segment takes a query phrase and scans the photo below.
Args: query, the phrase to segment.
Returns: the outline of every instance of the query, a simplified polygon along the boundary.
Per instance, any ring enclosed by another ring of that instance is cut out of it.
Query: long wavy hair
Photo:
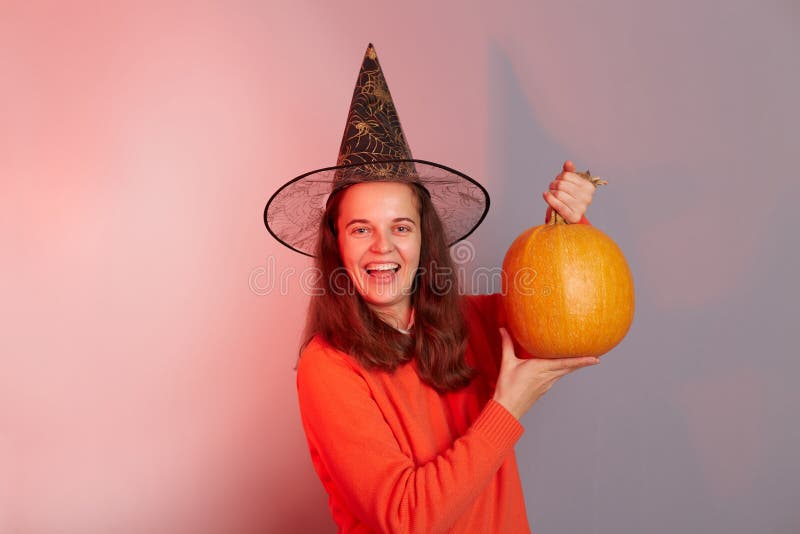
[[[363,300],[343,266],[337,240],[337,223],[340,204],[348,189],[337,193],[330,199],[320,224],[315,263],[320,275],[310,301],[302,349],[318,334],[335,348],[354,356],[365,368],[393,372],[401,365],[416,358],[417,372],[422,380],[440,392],[459,390],[469,383],[475,372],[465,362],[467,334],[455,272],[445,238],[443,226],[427,191],[420,185],[409,183],[420,215],[421,235],[420,264],[412,286],[411,303],[414,314],[414,322],[409,335],[400,332],[382,320]]]

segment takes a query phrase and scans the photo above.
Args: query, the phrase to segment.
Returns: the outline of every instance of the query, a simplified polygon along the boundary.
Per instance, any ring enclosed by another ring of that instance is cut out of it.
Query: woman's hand
[[[516,357],[511,337],[504,328],[500,328],[502,340],[502,360],[494,396],[494,400],[501,404],[513,415],[518,419],[543,395],[549,390],[556,381],[567,374],[580,368],[599,363],[599,359],[595,357],[584,357],[553,359],[520,359]]]
[[[579,223],[592,201],[596,187],[592,182],[582,177],[575,172],[575,165],[567,159],[563,166],[563,171],[549,184],[549,190],[543,193],[543,198],[551,208],[556,210],[568,223]]]

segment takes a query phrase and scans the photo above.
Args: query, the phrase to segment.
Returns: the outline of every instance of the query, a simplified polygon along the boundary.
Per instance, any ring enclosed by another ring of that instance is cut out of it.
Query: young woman
[[[298,365],[297,384],[302,420],[315,470],[328,493],[331,513],[341,532],[460,532],[471,533],[530,532],[513,447],[524,431],[518,419],[560,378],[572,371],[599,362],[596,358],[543,359],[517,358],[512,340],[503,328],[504,318],[500,295],[461,296],[447,246],[471,232],[489,208],[485,190],[463,174],[437,164],[411,159],[371,45],[358,82],[337,166],[301,176],[279,190],[267,206],[265,217],[269,231],[284,243],[305,254],[312,236],[319,282],[310,303],[306,339]],[[595,186],[574,173],[573,165],[567,161],[543,199],[570,222],[582,222]],[[357,149],[377,137],[361,136],[368,116],[373,136],[377,124],[393,130],[382,139],[401,139],[396,153],[375,153],[376,143],[368,143],[370,152]],[[325,201],[309,203],[316,190],[325,191]],[[372,96],[364,106],[357,103],[364,90]],[[316,223],[309,233],[309,220]]]

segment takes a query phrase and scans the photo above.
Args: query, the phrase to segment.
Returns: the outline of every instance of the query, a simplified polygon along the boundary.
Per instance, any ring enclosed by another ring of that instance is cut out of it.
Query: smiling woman
[[[297,387],[302,420],[314,467],[330,497],[330,510],[341,532],[528,532],[529,526],[513,447],[523,432],[519,419],[559,378],[576,369],[598,362],[595,358],[571,358],[560,360],[517,359],[511,339],[504,331],[503,307],[498,295],[460,296],[448,246],[470,235],[489,209],[487,192],[471,178],[448,167],[412,158],[374,51],[370,45],[359,75],[337,166],[307,173],[287,183],[270,199],[265,210],[266,227],[282,244],[312,256],[321,275],[312,297],[297,376]],[[575,175],[571,163],[566,163],[544,200],[554,209],[580,221],[593,195],[593,185]]]
[[[336,225],[339,248],[342,262],[357,290],[368,306],[396,328],[407,329],[411,318],[411,298],[413,282],[419,266],[421,241],[419,203],[417,195],[411,185],[394,182],[367,182],[352,186],[345,191],[339,204]]]
[[[320,273],[319,286],[310,302],[305,338],[308,344],[316,335],[338,347],[343,347],[367,368],[391,372],[415,358],[419,373],[435,388],[445,390],[465,385],[472,374],[462,357],[465,333],[463,317],[452,274],[454,270],[445,239],[445,231],[428,192],[416,182],[397,177],[394,181],[363,174],[364,182],[351,185],[330,196],[319,226],[319,235],[315,259]]]

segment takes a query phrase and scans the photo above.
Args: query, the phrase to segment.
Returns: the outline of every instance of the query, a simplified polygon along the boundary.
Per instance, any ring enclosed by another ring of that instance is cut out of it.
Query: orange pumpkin
[[[519,345],[532,356],[548,358],[599,356],[608,352],[622,340],[628,331],[634,317],[634,289],[631,273],[623,254],[611,238],[593,226],[581,224],[568,224],[553,210],[548,223],[525,231],[511,245],[504,259],[503,296],[509,330]]]

